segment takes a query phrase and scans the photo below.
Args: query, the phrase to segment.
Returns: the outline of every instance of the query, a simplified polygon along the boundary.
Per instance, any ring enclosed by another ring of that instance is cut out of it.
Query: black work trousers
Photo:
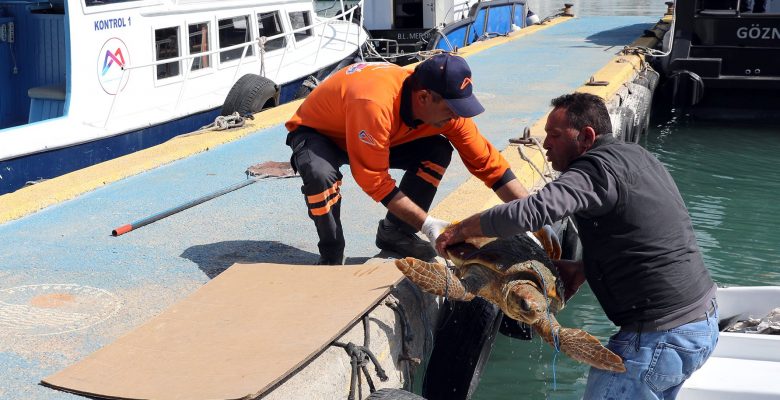
[[[314,222],[319,239],[318,246],[321,256],[337,260],[343,259],[345,244],[340,217],[342,175],[338,169],[349,162],[348,155],[330,139],[311,128],[302,126],[288,134],[286,143],[292,150],[291,164],[303,179],[302,192],[305,198],[309,216]],[[390,168],[405,170],[399,189],[423,210],[428,211],[444,173],[450,162],[453,149],[451,144],[445,137],[438,135],[416,140],[390,148]],[[388,211],[386,218],[405,232],[412,233],[417,231]]]

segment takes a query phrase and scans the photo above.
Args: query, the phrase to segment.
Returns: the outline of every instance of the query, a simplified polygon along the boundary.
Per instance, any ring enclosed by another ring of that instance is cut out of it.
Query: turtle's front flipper
[[[560,349],[562,351],[570,357],[576,360],[590,365],[596,368],[616,372],[625,372],[626,370],[621,357],[611,351],[602,345],[599,340],[583,330],[572,328],[562,328],[551,314],[548,319],[546,315],[537,321],[533,326],[539,335],[548,343],[555,346],[553,332],[557,331]]]
[[[403,274],[423,290],[436,295],[447,297],[454,300],[469,301],[475,297],[473,293],[468,293],[460,280],[444,265],[437,263],[433,263],[425,262],[415,258],[408,257],[404,259],[399,259],[395,261],[396,265]]]

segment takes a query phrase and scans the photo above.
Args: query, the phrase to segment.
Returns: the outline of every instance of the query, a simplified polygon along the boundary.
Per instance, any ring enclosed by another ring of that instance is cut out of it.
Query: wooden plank
[[[377,262],[362,265],[342,266],[316,266],[265,264],[236,264],[188,297],[138,328],[92,354],[83,360],[43,380],[44,384],[67,391],[107,398],[138,399],[238,399],[260,395],[313,358],[348,329],[365,313],[375,306],[403,277],[392,262]]]

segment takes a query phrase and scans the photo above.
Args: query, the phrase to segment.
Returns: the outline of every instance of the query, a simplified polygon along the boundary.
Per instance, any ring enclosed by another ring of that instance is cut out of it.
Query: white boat
[[[718,343],[712,355],[700,370],[696,371],[684,384],[678,398],[682,400],[707,400],[776,399],[780,397],[780,335],[721,332]],[[741,287],[719,288],[717,294],[721,326],[749,318],[763,318],[772,310],[780,306],[780,286],[766,287]]]
[[[69,0],[35,1],[0,0],[0,194],[11,192],[30,182],[49,178],[155,145],[213,122],[220,113],[251,112],[290,101],[307,93],[306,79],[316,82],[341,66],[354,62],[368,36],[359,23],[351,22],[356,7],[329,18],[316,16],[312,0]]]
[[[419,52],[435,50],[454,51],[477,41],[506,34],[539,22],[538,17],[531,12],[524,0],[374,0],[365,3],[364,25],[372,37],[370,41],[376,52],[372,55],[376,58],[388,59],[402,63],[408,60],[415,61],[414,55]]]

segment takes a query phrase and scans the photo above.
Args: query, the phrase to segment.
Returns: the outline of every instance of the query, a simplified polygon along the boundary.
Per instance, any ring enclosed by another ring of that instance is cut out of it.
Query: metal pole
[[[119,227],[112,230],[111,234],[116,237],[164,218],[207,201],[225,194],[252,184],[260,180],[256,178],[252,178],[230,186],[177,206],[150,216]]]

